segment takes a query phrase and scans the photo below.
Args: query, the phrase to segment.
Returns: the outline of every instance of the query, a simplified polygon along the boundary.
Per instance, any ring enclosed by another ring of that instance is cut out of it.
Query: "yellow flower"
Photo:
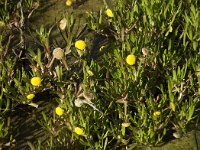
[[[27,94],[27,99],[30,100],[32,100],[35,96],[35,94],[29,94],[28,96]]]
[[[75,47],[80,50],[84,50],[86,46],[85,42],[83,40],[79,40],[75,42]]]
[[[67,6],[71,6],[72,4],[72,0],[67,0],[66,3]]]
[[[131,54],[127,56],[126,60],[127,64],[132,65],[134,65],[136,61],[136,56],[132,54]]]
[[[41,83],[41,78],[39,77],[33,77],[31,80],[31,84],[34,86],[39,86]]]
[[[75,127],[74,132],[79,135],[82,135],[84,131],[82,131],[84,130],[78,127]]]
[[[111,9],[107,9],[105,12],[108,17],[113,17],[114,16],[112,10]]]
[[[152,114],[156,117],[159,117],[161,114],[161,112],[159,111],[157,111]]]
[[[56,107],[55,111],[58,116],[59,116],[63,115],[64,111],[61,107]]]

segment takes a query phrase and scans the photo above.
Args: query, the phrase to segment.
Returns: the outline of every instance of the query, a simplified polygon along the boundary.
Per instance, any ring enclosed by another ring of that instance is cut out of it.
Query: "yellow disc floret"
[[[84,130],[78,127],[75,127],[74,132],[79,135],[82,135],[84,131],[82,131]]]
[[[111,9],[107,9],[105,12],[105,14],[109,17],[113,17],[114,16],[112,10]]]
[[[85,42],[83,40],[79,40],[75,42],[75,47],[80,50],[84,50],[86,46]]]
[[[59,116],[63,115],[64,111],[61,107],[56,107],[55,111],[58,116]]]
[[[41,83],[41,78],[39,77],[33,77],[31,80],[31,84],[34,86],[39,86]]]
[[[71,6],[72,4],[72,0],[67,0],[66,3],[67,6]]]
[[[29,100],[32,100],[35,96],[35,94],[29,94],[29,96],[28,94],[26,98]]]
[[[156,111],[152,114],[156,117],[158,117],[162,114],[161,113],[160,111]]]
[[[134,65],[136,62],[136,56],[132,54],[131,54],[127,56],[126,60],[127,64],[132,65]]]

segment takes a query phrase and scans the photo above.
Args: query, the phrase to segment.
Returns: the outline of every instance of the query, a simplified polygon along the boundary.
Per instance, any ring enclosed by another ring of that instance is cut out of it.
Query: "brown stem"
[[[54,56],[49,64],[47,64],[47,68],[50,68],[54,61],[55,57]]]
[[[62,58],[62,61],[67,71],[68,69],[69,71],[69,68],[65,59],[66,58]]]

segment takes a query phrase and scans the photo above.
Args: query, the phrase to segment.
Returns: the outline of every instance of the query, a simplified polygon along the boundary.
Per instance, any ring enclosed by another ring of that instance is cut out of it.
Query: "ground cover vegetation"
[[[38,46],[34,47],[29,47],[24,36],[25,31],[28,31],[27,21],[38,7],[39,1],[28,0],[16,2],[5,0],[0,2],[0,54],[0,142],[1,146],[8,146],[14,140],[12,136],[9,113],[21,104],[31,106],[37,110],[40,106],[40,101],[34,101],[38,94],[43,94],[48,91],[49,103],[57,103],[50,108],[50,113],[42,112],[43,119],[35,122],[42,126],[48,138],[46,140],[38,139],[37,143],[28,143],[31,149],[92,149],[125,149],[130,150],[141,145],[159,146],[175,138],[180,138],[189,131],[197,128],[199,124],[200,67],[200,49],[199,45],[200,37],[200,3],[196,0],[125,0],[118,0],[114,6],[110,6],[103,0],[104,5],[99,12],[85,12],[86,21],[83,26],[77,25],[78,19],[73,11],[73,5],[77,2],[66,0],[66,8],[72,7],[72,12],[66,12],[61,20],[50,27],[40,26],[32,35]],[[60,33],[61,42],[54,40],[50,34],[53,29]],[[88,32],[92,33],[99,40],[91,41],[88,37]]]

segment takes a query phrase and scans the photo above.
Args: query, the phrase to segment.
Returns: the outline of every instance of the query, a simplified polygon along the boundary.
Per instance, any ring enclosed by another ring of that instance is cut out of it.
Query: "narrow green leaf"
[[[197,41],[193,41],[192,45],[194,50],[196,51],[198,46],[198,42]]]

